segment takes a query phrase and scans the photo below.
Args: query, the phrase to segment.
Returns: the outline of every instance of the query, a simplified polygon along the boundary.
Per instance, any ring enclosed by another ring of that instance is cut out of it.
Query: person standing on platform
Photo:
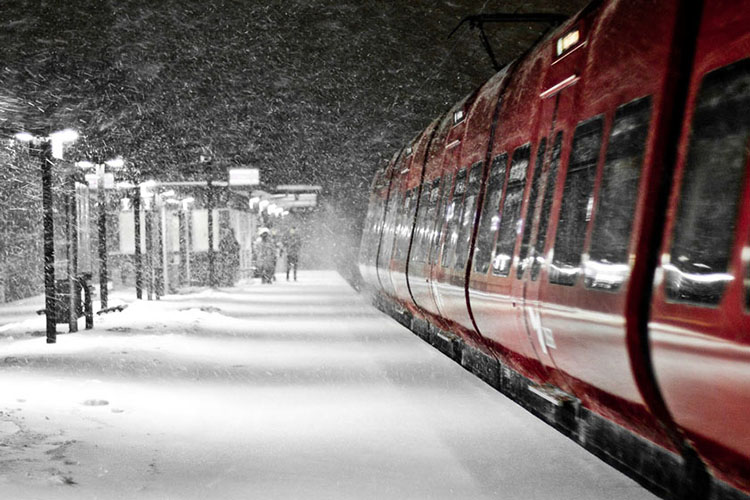
[[[221,258],[219,265],[219,278],[221,286],[233,286],[237,279],[239,273],[240,253],[240,247],[235,237],[234,230],[231,227],[223,232],[223,236],[220,241],[219,246],[219,251]]]
[[[266,228],[261,228],[260,232],[260,241],[257,246],[258,258],[257,260],[260,271],[262,283],[266,283],[271,284],[273,280],[274,276],[276,260],[276,246],[271,237],[270,231]]]
[[[299,233],[297,231],[296,227],[293,226],[287,234],[284,243],[284,245],[287,256],[286,281],[289,281],[290,275],[290,270],[293,270],[293,275],[294,281],[297,281],[297,273],[299,254],[301,246],[301,241]]]

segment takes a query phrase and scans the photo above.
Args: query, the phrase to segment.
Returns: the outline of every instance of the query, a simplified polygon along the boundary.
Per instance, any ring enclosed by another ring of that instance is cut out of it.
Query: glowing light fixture
[[[572,48],[577,45],[580,40],[580,31],[576,29],[567,33],[567,34],[557,40],[556,49],[556,55],[560,56]]]
[[[29,142],[33,141],[35,137],[31,134],[27,132],[20,132],[14,135],[15,139],[21,142]]]
[[[112,159],[105,162],[106,165],[112,168],[123,168],[125,161],[119,156],[113,159]]]

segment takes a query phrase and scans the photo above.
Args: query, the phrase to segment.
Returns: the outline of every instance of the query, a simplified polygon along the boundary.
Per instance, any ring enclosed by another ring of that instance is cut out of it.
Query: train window
[[[530,157],[530,143],[516,149],[513,154],[511,162],[509,177],[499,224],[498,235],[492,262],[493,274],[499,276],[508,276],[511,266],[512,255],[520,228],[521,221],[519,217],[522,203]]]
[[[436,217],[440,195],[440,186],[441,178],[433,180],[431,185],[427,185],[423,188],[428,196],[425,201],[426,213],[424,218],[422,238],[418,250],[418,256],[419,262],[427,263],[428,257],[434,236],[434,230],[436,223]]]
[[[455,184],[451,201],[446,208],[446,218],[447,224],[445,237],[443,245],[442,261],[441,263],[443,267],[452,267],[451,262],[455,256],[455,252],[458,236],[458,225],[463,199],[466,189],[466,184],[467,170],[465,167],[460,170],[456,176]]]
[[[399,225],[398,225],[396,257],[396,261],[404,261],[408,252],[409,243],[411,239],[411,230],[413,226],[416,204],[415,196],[416,189],[409,190],[405,198]]]
[[[449,217],[448,213],[450,206],[448,199],[453,180],[452,174],[448,174],[443,177],[440,192],[437,213],[434,230],[432,233],[432,239],[430,243],[430,261],[433,265],[437,263],[439,252],[439,246],[444,226]]]
[[[397,259],[397,254],[401,233],[401,228],[409,193],[405,191],[398,196],[399,200],[396,206],[391,228],[391,251],[389,255],[389,260]]]
[[[430,188],[430,184],[426,183],[422,188],[415,226],[415,230],[414,239],[410,256],[410,260],[417,262],[424,262],[424,253],[423,255],[425,237],[427,228],[427,220],[429,206]]]
[[[604,165],[602,183],[597,203],[588,260],[584,265],[585,286],[596,289],[614,291],[619,289],[629,273],[628,252],[642,166],[651,112],[651,97],[645,97],[619,107],[616,112],[610,133]]]
[[[394,224],[396,220],[397,210],[397,204],[401,198],[398,194],[401,181],[400,177],[392,180],[388,200],[386,206],[386,211],[383,224],[381,242],[378,258],[378,268],[385,269],[389,264],[391,255],[388,253],[392,251],[393,246]]]
[[[545,188],[536,240],[533,250],[531,277],[532,281],[536,281],[544,261],[545,257],[543,254],[545,246],[548,226],[554,197],[555,189],[561,156],[563,132],[561,131],[556,135],[551,154],[550,164],[545,183]]]
[[[568,286],[574,285],[581,271],[580,267],[586,229],[587,224],[591,217],[593,205],[593,189],[598,159],[600,155],[603,121],[601,116],[580,123],[574,132],[572,148],[564,187],[549,279],[551,283]]]
[[[465,268],[468,255],[468,249],[471,237],[476,210],[476,201],[481,183],[483,162],[479,161],[471,167],[467,189],[463,204],[463,208],[458,220],[459,225],[458,238],[455,254],[454,269],[460,269]]]
[[[750,59],[746,59],[709,73],[703,79],[698,93],[692,124],[692,135],[688,148],[670,253],[665,267],[666,293],[669,300],[704,306],[719,305],[726,287],[734,279],[728,268],[738,215],[739,204],[748,156],[750,131]]]
[[[489,271],[491,257],[491,249],[499,222],[498,215],[503,186],[505,181],[508,153],[502,153],[493,159],[485,194],[482,211],[480,217],[477,239],[474,254],[474,272],[485,274]]]
[[[543,163],[546,146],[546,138],[543,138],[540,142],[537,152],[533,176],[531,190],[525,216],[522,218],[523,222],[523,234],[516,274],[517,279],[522,279],[524,272],[529,266],[529,259],[530,241],[534,210],[536,206]]]

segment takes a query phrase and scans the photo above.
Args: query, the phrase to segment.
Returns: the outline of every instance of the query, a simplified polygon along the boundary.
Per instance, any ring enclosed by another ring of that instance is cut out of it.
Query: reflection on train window
[[[445,223],[448,219],[448,211],[450,206],[448,198],[452,186],[453,178],[453,174],[448,174],[443,177],[443,181],[440,189],[439,202],[437,213],[437,219],[433,236],[430,247],[430,263],[434,265],[437,263],[439,252],[439,247],[442,235],[443,228]]]
[[[580,123],[574,132],[572,149],[565,181],[559,220],[554,247],[552,263],[550,267],[549,282],[556,284],[570,286],[574,285],[581,271],[580,266],[587,223],[590,219],[593,206],[592,196],[597,164],[601,147],[603,120],[600,116]]]
[[[745,172],[750,134],[750,60],[746,59],[707,74],[701,84],[692,121],[692,135],[685,164],[669,262],[665,263],[666,293],[669,300],[708,306],[718,305],[728,284],[733,280],[728,268],[738,215],[739,203]]]
[[[391,228],[391,232],[390,251],[388,260],[391,261],[397,257],[397,247],[399,242],[400,230],[405,209],[405,206],[408,201],[409,192],[405,191],[399,194],[400,201],[397,204]],[[405,182],[405,178],[404,180],[401,182]]]
[[[596,289],[614,291],[619,289],[630,272],[628,253],[632,227],[651,112],[651,97],[645,97],[619,107],[616,112],[609,138],[603,171],[602,183],[597,203],[588,260],[584,265],[584,280],[585,286]]]
[[[512,255],[520,228],[520,213],[530,157],[530,143],[516,149],[512,157],[509,177],[499,224],[498,236],[493,254],[492,266],[494,275],[501,276],[508,276],[511,266]]]
[[[483,162],[479,161],[472,166],[470,171],[468,185],[461,212],[458,221],[459,225],[458,240],[455,252],[455,260],[452,266],[456,269],[464,269],[468,258],[468,251],[476,210],[476,201],[481,183]]]
[[[394,228],[397,212],[397,204],[402,198],[399,194],[401,179],[399,176],[392,179],[391,184],[382,233],[382,237],[378,259],[378,268],[385,269],[389,265],[393,242],[394,232]]]
[[[546,138],[543,138],[538,147],[532,180],[531,190],[525,216],[522,217],[523,235],[516,272],[517,279],[522,279],[525,271],[529,266],[530,260],[534,257],[529,255],[530,251],[530,241],[533,218],[540,186],[542,170],[546,145]]]
[[[457,174],[450,204],[446,208],[445,214],[447,225],[443,245],[442,259],[441,263],[442,267],[450,267],[451,262],[454,255],[458,236],[457,232],[458,226],[458,219],[462,205],[463,197],[466,190],[466,184],[467,170],[464,166]]]
[[[427,263],[428,257],[433,242],[436,229],[438,209],[440,194],[441,178],[433,180],[428,190],[429,196],[427,203],[427,211],[424,222],[424,227],[423,238],[419,250],[419,256],[420,262]],[[428,189],[427,185],[424,189]]]
[[[404,261],[408,252],[409,243],[411,239],[411,232],[413,224],[416,206],[415,194],[417,189],[413,188],[412,190],[408,191],[405,199],[399,224],[397,230],[397,235],[396,260],[400,262]]]
[[[556,135],[551,154],[550,165],[546,177],[544,194],[535,244],[533,254],[531,277],[532,281],[536,281],[545,259],[543,254],[545,246],[550,215],[557,183],[557,178],[561,156],[562,142],[563,134],[561,130]]]
[[[414,241],[412,245],[412,250],[410,256],[410,260],[416,262],[424,262],[424,244],[427,228],[427,217],[429,208],[430,188],[430,184],[426,182],[422,189],[415,226],[415,230]]]
[[[743,259],[745,267],[744,285],[745,301],[745,306],[746,312],[750,312],[750,245],[743,248]]]
[[[474,254],[474,272],[485,274],[489,271],[491,257],[491,249],[499,223],[499,207],[506,174],[507,162],[507,153],[503,153],[494,157],[492,162],[479,223],[477,239]]]

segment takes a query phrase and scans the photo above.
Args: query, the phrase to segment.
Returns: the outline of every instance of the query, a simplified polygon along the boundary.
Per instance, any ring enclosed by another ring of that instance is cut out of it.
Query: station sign
[[[229,186],[254,186],[260,184],[259,169],[255,168],[229,168]]]

